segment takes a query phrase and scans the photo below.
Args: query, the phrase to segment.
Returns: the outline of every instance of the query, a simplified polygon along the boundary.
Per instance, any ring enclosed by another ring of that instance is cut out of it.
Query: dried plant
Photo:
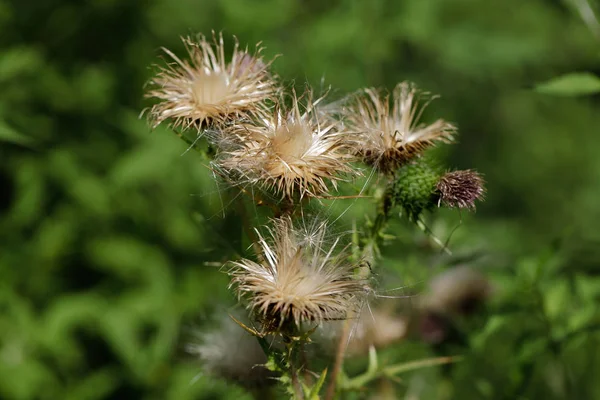
[[[233,179],[273,191],[289,199],[320,196],[328,193],[330,185],[335,189],[343,174],[358,174],[349,164],[353,158],[349,151],[350,142],[347,134],[338,132],[334,121],[317,108],[324,98],[313,100],[310,90],[300,100],[294,93],[291,97],[292,104],[289,108],[284,106],[281,99],[271,112],[253,121],[232,125],[223,136],[229,140],[236,138],[230,149],[223,152],[218,164],[231,175]]]
[[[426,94],[419,91],[413,84],[403,82],[398,84],[394,90],[390,106],[390,96],[373,88],[365,89],[357,95],[349,106],[342,112],[347,131],[356,137],[356,154],[362,158],[364,162],[377,168],[382,172],[391,173],[424,150],[438,142],[447,143],[451,141],[456,130],[452,124],[440,119],[428,125],[418,123],[421,115],[429,101],[422,106],[418,105],[420,98]]]
[[[245,258],[227,263],[231,288],[252,313],[251,323],[230,320],[225,329],[201,335],[201,343],[187,347],[202,359],[209,371],[244,384],[263,381],[265,368],[257,370],[250,364],[263,362],[296,399],[317,399],[327,377],[327,368],[320,374],[310,373],[305,346],[317,327],[333,323],[341,327],[325,398],[331,400],[342,390],[360,390],[369,382],[406,370],[406,364],[377,368],[376,349],[400,341],[414,329],[414,315],[401,315],[380,311],[365,313],[367,296],[373,293],[371,271],[382,255],[378,247],[391,236],[386,233],[388,221],[398,208],[429,235],[421,214],[435,209],[435,205],[473,209],[476,201],[484,198],[483,178],[472,170],[442,173],[420,154],[434,144],[451,142],[456,131],[453,125],[441,119],[429,124],[420,123],[421,115],[432,98],[407,82],[399,83],[391,94],[370,88],[352,96],[350,102],[324,104],[325,97],[314,98],[310,88],[300,97],[294,92],[286,97],[269,71],[270,63],[262,60],[259,47],[252,55],[235,41],[231,61],[226,63],[223,36],[208,42],[204,36],[183,38],[190,60],[185,62],[168,50],[164,50],[172,60],[151,81],[147,97],[159,100],[148,113],[153,126],[166,122],[175,128],[193,128],[210,140],[210,153],[205,154],[218,174],[250,196],[255,205],[261,204],[266,191],[273,218],[264,230],[253,229],[243,200],[238,204],[246,234],[253,244],[256,259]],[[378,179],[368,180],[359,193],[370,190],[375,203],[375,220],[366,220],[363,229],[354,227],[351,244],[340,246],[341,239],[328,233],[332,222],[325,220],[304,221],[304,211],[312,198],[325,198],[343,183],[361,175],[352,162],[361,160],[367,164]],[[486,281],[472,273],[458,270],[436,279],[419,309],[421,338],[436,344],[445,338],[450,316],[463,311],[471,303],[489,295]],[[345,354],[366,352],[373,363],[364,374],[341,380]],[[452,356],[412,364],[432,366],[454,361]],[[256,342],[246,343],[248,332],[256,336]],[[244,350],[234,351],[243,342]],[[272,346],[275,337],[280,346]]]
[[[470,170],[461,170],[446,173],[441,177],[436,186],[439,196],[438,205],[443,204],[451,208],[457,207],[460,208],[475,209],[475,201],[483,199],[485,192],[483,178],[477,172]]]
[[[291,219],[287,217],[273,221],[273,226],[267,229],[268,239],[258,232],[260,249],[263,253],[259,255],[260,263],[246,259],[231,263],[232,284],[239,296],[247,299],[250,308],[264,322],[266,329],[279,329],[285,324],[293,323],[297,327],[304,323],[318,324],[326,320],[344,319],[360,306],[363,297],[367,289],[366,283],[355,276],[354,272],[356,265],[349,263],[345,253],[334,254],[340,238],[337,238],[330,248],[323,247],[326,231],[326,225],[318,225],[318,232],[308,241],[293,227]]]
[[[168,120],[172,126],[186,128],[192,127],[198,130],[210,125],[220,125],[249,115],[265,113],[266,109],[264,102],[274,97],[279,89],[275,80],[269,71],[270,62],[264,62],[260,54],[262,50],[258,46],[254,54],[239,49],[239,42],[235,40],[231,61],[226,63],[223,37],[221,33],[218,38],[214,37],[212,44],[203,36],[182,38],[189,56],[189,60],[183,60],[167,49],[162,49],[173,61],[159,69],[157,75],[149,81],[150,89],[145,96],[160,100],[150,110],[149,116],[154,127]]]

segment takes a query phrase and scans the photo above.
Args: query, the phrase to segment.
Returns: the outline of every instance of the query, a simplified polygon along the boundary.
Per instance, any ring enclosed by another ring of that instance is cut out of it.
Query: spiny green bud
[[[440,178],[440,173],[425,161],[420,159],[404,166],[397,171],[395,183],[393,187],[393,196],[395,204],[400,205],[408,215],[409,219],[416,221],[421,213],[426,210],[432,209],[437,203],[436,185]]]

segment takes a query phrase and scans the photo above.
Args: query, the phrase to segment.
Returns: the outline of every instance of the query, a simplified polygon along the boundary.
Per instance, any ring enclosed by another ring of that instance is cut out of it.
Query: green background
[[[487,180],[487,198],[472,215],[444,211],[429,224],[443,240],[462,221],[450,243],[456,255],[444,259],[422,249],[423,234],[399,219],[392,226],[398,245],[384,251],[382,287],[406,286],[415,288],[445,265],[468,263],[486,272],[499,290],[489,309],[469,332],[469,346],[460,350],[466,359],[446,374],[435,368],[411,373],[397,388],[401,395],[414,379],[424,384],[418,398],[569,398],[600,398],[599,368],[600,234],[599,96],[566,96],[535,92],[536,85],[569,72],[600,72],[600,41],[568,1],[407,0],[403,1],[242,0],[0,1],[0,392],[1,399],[242,399],[245,392],[238,386],[201,374],[201,365],[182,356],[182,333],[190,326],[204,327],[234,302],[219,264],[247,250],[242,227],[226,191],[216,184],[203,158],[192,152],[165,127],[151,132],[140,112],[151,104],[142,97],[162,45],[183,56],[182,34],[221,32],[251,46],[261,40],[268,58],[280,53],[272,68],[286,81],[302,86],[306,80],[319,90],[331,85],[333,97],[367,86],[390,87],[405,79],[442,96],[429,107],[425,118],[443,117],[459,125],[459,143],[435,151],[452,168],[477,168]],[[339,223],[346,227],[373,209],[369,201],[336,202],[335,209],[353,206]],[[391,352],[397,362],[434,354],[425,344],[408,343]]]

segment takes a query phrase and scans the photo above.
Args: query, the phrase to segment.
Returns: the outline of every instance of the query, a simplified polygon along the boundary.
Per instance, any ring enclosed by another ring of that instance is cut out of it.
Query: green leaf
[[[15,130],[8,125],[4,122],[0,120],[0,141],[9,142],[15,144],[23,145],[24,146],[31,147],[34,141],[29,137]]]
[[[548,338],[543,337],[539,337],[528,341],[523,345],[521,350],[517,355],[516,353],[516,358],[519,362],[524,364],[535,360],[540,358],[548,348],[549,344]]]
[[[600,93],[600,78],[593,74],[586,72],[580,73],[572,73],[557,77],[543,83],[536,85],[535,90],[540,93],[553,95],[566,96],[579,96]]]
[[[418,360],[407,362],[389,366],[384,368],[385,375],[390,376],[395,376],[405,372],[416,370],[418,369],[436,366],[457,362],[462,360],[462,356],[444,356],[446,357],[441,357]]]
[[[319,378],[311,390],[308,397],[309,400],[318,400],[319,398],[319,393],[325,381],[327,374],[327,367],[321,374]]]
[[[8,82],[26,74],[31,74],[43,68],[44,62],[42,55],[38,50],[32,47],[18,46],[2,52],[2,56],[0,60],[0,82]]]
[[[276,350],[272,349],[267,349],[267,350],[263,347],[267,356],[267,361],[264,366],[270,371],[275,372],[280,372],[284,373],[287,371],[288,367],[282,353]],[[266,340],[263,338],[257,337],[262,347]],[[281,377],[283,379],[285,375]]]
[[[76,380],[69,388],[65,400],[96,400],[109,397],[111,393],[117,386],[122,378],[120,377],[118,372],[114,369],[104,368],[91,373],[83,378]]]

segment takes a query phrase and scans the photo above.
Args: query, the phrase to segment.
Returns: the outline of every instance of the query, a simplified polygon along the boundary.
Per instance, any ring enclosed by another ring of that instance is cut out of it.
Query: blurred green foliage
[[[234,385],[201,374],[201,365],[184,361],[180,351],[181,328],[224,304],[234,304],[219,264],[248,250],[231,194],[217,185],[207,165],[209,161],[191,152],[166,128],[151,132],[139,112],[147,106],[142,92],[163,45],[182,55],[181,35],[198,32],[223,31],[250,45],[262,41],[268,56],[280,54],[273,67],[284,79],[303,86],[305,80],[319,88],[332,87],[333,98],[365,86],[394,86],[398,81],[411,80],[430,92],[443,94],[425,114],[443,116],[459,125],[459,143],[436,152],[457,168],[477,168],[487,179],[488,197],[474,216],[445,212],[430,223],[433,231],[444,240],[462,220],[450,242],[455,254],[449,258],[423,246],[425,236],[402,221],[394,221],[395,247],[385,249],[381,280],[415,288],[446,264],[471,263],[492,276],[499,292],[486,317],[475,323],[461,362],[451,369],[433,369],[411,373],[399,387],[421,387],[418,398],[580,398],[600,398],[599,302],[600,298],[600,236],[596,225],[600,218],[599,96],[555,96],[559,82],[538,85],[568,73],[582,73],[597,85],[600,68],[600,44],[567,1],[408,0],[404,1],[230,0],[184,0],[0,1],[0,184],[0,397],[8,399],[240,399],[247,395]],[[335,215],[352,206],[339,223],[348,226],[371,211],[368,201],[338,202],[330,208]],[[396,356],[408,360],[431,353],[427,347],[416,344],[394,349]]]

